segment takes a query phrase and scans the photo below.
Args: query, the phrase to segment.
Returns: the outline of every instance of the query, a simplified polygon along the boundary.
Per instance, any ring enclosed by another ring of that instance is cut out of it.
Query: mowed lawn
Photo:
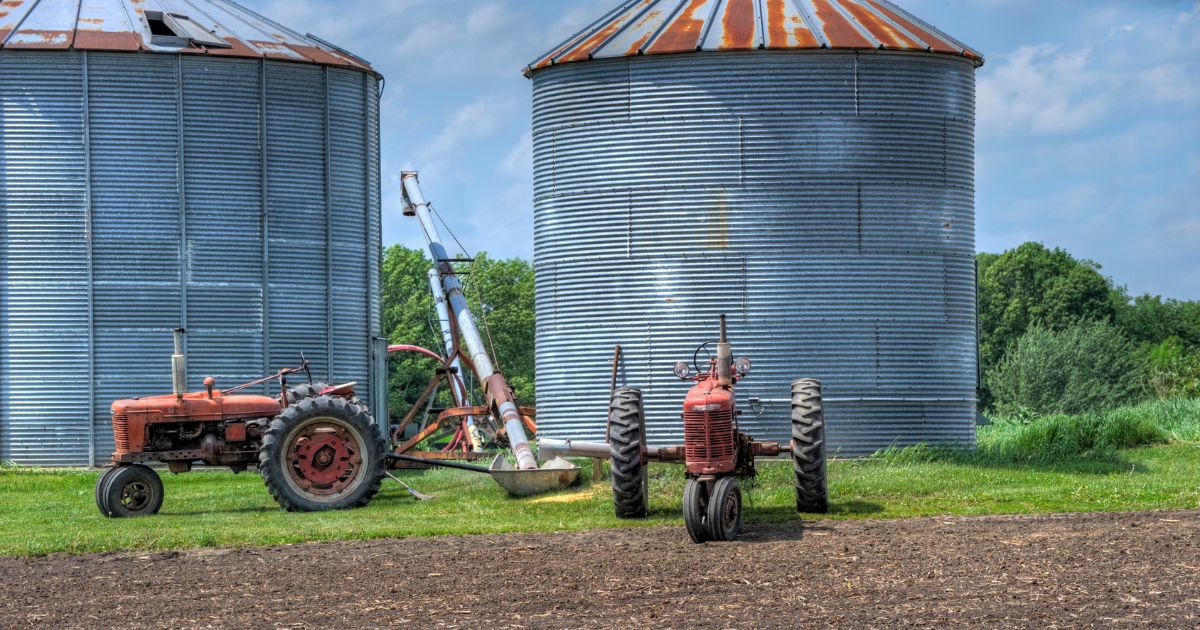
[[[14,556],[130,550],[163,550],[215,546],[245,547],[316,541],[527,531],[573,530],[682,523],[679,506],[683,483],[681,466],[653,465],[651,484],[651,518],[626,522],[614,518],[607,481],[593,482],[586,462],[581,486],[538,498],[511,499],[486,476],[451,470],[402,473],[403,480],[436,499],[419,502],[393,481],[385,480],[382,491],[368,508],[344,512],[301,514],[283,512],[269,496],[255,473],[197,472],[177,476],[162,472],[167,496],[160,514],[142,519],[116,520],[101,517],[93,502],[93,485],[99,472],[58,471],[0,468],[0,555]],[[1052,463],[969,462],[949,457],[905,457],[903,453],[856,461],[836,461],[830,467],[832,514],[802,518],[889,518],[929,515],[967,515],[1200,508],[1200,442],[1179,442],[1169,445],[1121,451],[1115,454],[1070,458]],[[745,518],[748,524],[800,519],[792,508],[791,471],[787,463],[762,464],[755,487],[747,489]]]

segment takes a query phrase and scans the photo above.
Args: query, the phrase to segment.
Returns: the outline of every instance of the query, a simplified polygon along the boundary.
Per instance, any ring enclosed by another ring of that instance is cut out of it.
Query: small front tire
[[[102,514],[107,517],[112,517],[111,509],[108,504],[107,488],[107,484],[115,473],[120,469],[116,467],[108,467],[103,470],[95,483],[94,494],[95,503]]]
[[[686,529],[692,541],[697,544],[703,544],[712,538],[707,519],[707,515],[709,503],[708,490],[708,483],[695,478],[689,478],[686,482],[683,497],[683,511]]]
[[[742,497],[738,480],[734,477],[722,477],[715,482],[707,507],[707,518],[708,530],[712,540],[728,542],[736,540],[741,530]]]
[[[137,464],[115,468],[101,477],[104,485],[97,490],[102,497],[103,503],[97,502],[102,511],[112,518],[131,518],[151,515],[158,512],[163,502],[164,494],[163,484],[155,471],[144,465]]]

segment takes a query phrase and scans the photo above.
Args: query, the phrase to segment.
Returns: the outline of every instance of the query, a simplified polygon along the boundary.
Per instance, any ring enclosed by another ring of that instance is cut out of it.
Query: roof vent
[[[231,44],[220,38],[213,32],[205,28],[185,15],[180,14],[155,11],[145,11],[145,16],[151,35],[151,44],[156,46],[173,47],[203,46],[211,48],[232,48]]]

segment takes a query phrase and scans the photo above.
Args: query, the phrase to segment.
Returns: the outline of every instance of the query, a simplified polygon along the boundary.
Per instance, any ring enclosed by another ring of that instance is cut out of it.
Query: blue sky
[[[1103,263],[1105,272],[1132,292],[1200,300],[1200,0],[897,0],[900,5],[985,54],[989,63],[979,71],[977,173],[978,245],[981,251],[1000,251],[1030,239]],[[527,62],[614,6],[618,0],[245,0],[249,6],[298,30],[314,33],[368,58],[388,79],[383,103],[384,243],[422,244],[416,226],[400,215],[398,172],[407,167],[421,170],[424,189],[469,248],[500,256],[532,256],[532,174],[530,138],[530,84],[519,72]]]

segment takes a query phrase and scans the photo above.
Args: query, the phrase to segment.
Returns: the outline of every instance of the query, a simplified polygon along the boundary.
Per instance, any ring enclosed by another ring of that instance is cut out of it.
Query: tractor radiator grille
[[[735,448],[732,410],[719,412],[684,412],[685,455],[688,462],[709,462],[733,460]]]
[[[128,452],[129,448],[128,425],[128,420],[126,415],[113,414],[112,421],[115,448],[115,452],[122,453]]]

